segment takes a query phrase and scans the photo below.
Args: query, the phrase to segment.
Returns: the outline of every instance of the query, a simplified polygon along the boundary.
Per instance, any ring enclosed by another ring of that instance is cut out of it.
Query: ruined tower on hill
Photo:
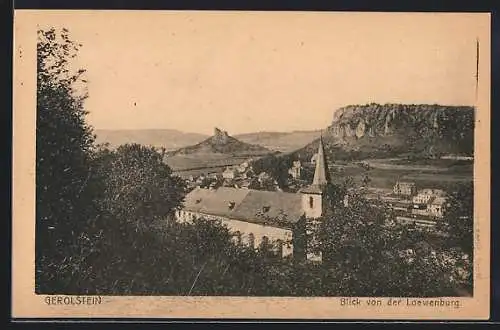
[[[225,131],[218,129],[220,128],[215,127],[214,130],[213,141],[217,144],[226,144],[228,140],[228,133]]]

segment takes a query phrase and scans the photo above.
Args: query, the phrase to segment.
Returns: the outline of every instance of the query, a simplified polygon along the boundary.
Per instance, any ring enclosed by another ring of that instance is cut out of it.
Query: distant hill
[[[438,156],[444,154],[459,154],[473,157],[474,149],[474,108],[466,106],[421,105],[388,104],[382,105],[373,103],[365,105],[351,105],[338,109],[334,114],[332,123],[323,134],[323,139],[325,143],[325,150],[332,160],[343,159],[382,158],[403,156],[420,157]],[[318,138],[304,147],[294,152],[292,156],[302,159],[308,159],[316,152],[318,144]]]
[[[167,153],[167,156],[202,154],[224,154],[236,156],[258,156],[272,153],[273,151],[259,145],[247,143],[241,141],[231,136],[225,131],[215,128],[214,131],[214,135],[196,144],[178,149]]]
[[[235,135],[234,137],[243,142],[260,145],[270,149],[282,152],[289,152],[303,147],[320,136],[320,130],[315,130],[313,131],[304,131],[282,132],[259,132]]]
[[[207,138],[207,135],[195,133],[187,133],[172,129],[144,129],[134,130],[136,129],[124,130],[95,129],[95,133],[97,137],[95,142],[102,143],[109,143],[111,148],[114,148],[120,145],[128,143],[137,143],[145,145],[154,146],[158,148],[163,147],[168,151],[171,150],[175,150],[187,146],[195,144]]]

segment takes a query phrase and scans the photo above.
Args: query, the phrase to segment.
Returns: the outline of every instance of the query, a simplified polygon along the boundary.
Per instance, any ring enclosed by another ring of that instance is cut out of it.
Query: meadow
[[[377,159],[375,160],[365,160],[364,163],[369,165],[369,168],[353,163],[336,164],[331,168],[332,180],[339,182],[350,176],[356,184],[362,185],[365,177],[368,177],[368,186],[378,188],[391,189],[397,181],[408,181],[416,183],[418,189],[427,188],[433,188],[449,190],[453,190],[456,185],[460,183],[473,181],[473,162],[460,162],[445,160],[434,160],[430,163],[422,160],[410,161],[398,159]]]

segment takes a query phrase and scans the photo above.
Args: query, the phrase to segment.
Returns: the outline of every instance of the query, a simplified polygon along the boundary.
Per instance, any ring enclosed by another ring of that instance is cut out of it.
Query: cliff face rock
[[[473,155],[474,137],[474,108],[466,106],[418,105],[390,104],[382,105],[373,103],[365,105],[351,105],[341,108],[334,112],[332,123],[326,130],[324,139],[334,158],[338,155],[356,158],[395,156],[402,154],[413,154],[417,155],[447,153]],[[317,140],[297,152],[302,153],[306,152],[305,158],[317,147]]]
[[[354,137],[361,138],[368,135],[372,137],[394,135],[409,129],[413,130],[422,128],[434,130],[436,135],[450,135],[454,129],[458,129],[460,133],[468,134],[473,129],[474,119],[474,111],[472,107],[460,106],[417,105],[388,104],[384,105],[374,104],[366,105],[352,105],[338,109],[334,114],[332,123],[328,130],[334,137],[341,139],[347,137]],[[355,127],[355,133],[353,133],[353,127]]]

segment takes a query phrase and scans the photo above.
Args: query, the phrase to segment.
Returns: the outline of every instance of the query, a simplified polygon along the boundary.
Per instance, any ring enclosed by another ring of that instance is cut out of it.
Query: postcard
[[[12,318],[46,318],[279,319],[434,320],[489,319],[490,270],[490,15],[486,13],[413,13],[345,12],[17,10],[14,16],[14,41]]]

